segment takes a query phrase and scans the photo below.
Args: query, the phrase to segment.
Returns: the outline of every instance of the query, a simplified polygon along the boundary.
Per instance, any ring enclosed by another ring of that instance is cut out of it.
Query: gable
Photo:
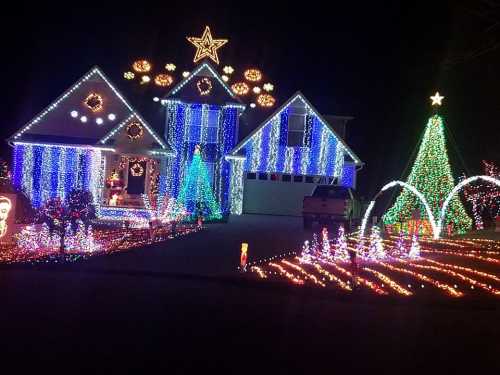
[[[13,142],[25,141],[30,142],[53,142],[58,143],[92,145],[96,143],[120,122],[133,113],[133,109],[100,70],[96,66],[84,76],[37,116],[12,136],[9,140]],[[93,109],[86,104],[86,99],[88,104],[93,105]],[[89,98],[93,93],[93,97]]]
[[[244,169],[248,171],[255,171],[300,174],[305,175],[316,175],[341,176],[345,156],[352,158],[357,165],[362,164],[358,157],[352,152],[341,138],[301,94],[296,94],[241,142],[232,152],[232,156],[245,155]]]
[[[125,152],[137,152],[147,150],[163,150],[168,153],[172,153],[171,149],[151,127],[151,126],[136,113],[133,113],[125,119],[107,133],[99,142],[100,144],[112,146],[118,150]]]
[[[209,63],[205,62],[198,66],[191,74],[176,85],[164,98],[179,99],[188,102],[219,104],[221,105],[230,102],[240,102],[240,100],[232,91],[227,84],[223,81],[221,77]],[[200,87],[202,90],[207,88],[207,79],[211,87],[209,92],[205,95],[200,94]]]

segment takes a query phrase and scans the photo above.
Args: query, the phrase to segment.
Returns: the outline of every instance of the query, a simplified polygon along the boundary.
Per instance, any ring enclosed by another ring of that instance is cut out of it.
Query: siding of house
[[[177,156],[172,160],[168,169],[169,173],[167,177],[169,194],[174,197],[178,195],[188,166],[192,158],[196,144],[200,145],[203,160],[206,164],[213,179],[213,186],[216,197],[221,206],[222,212],[226,213],[229,209],[229,192],[230,170],[229,162],[225,160],[224,156],[229,154],[236,142],[238,122],[238,108],[228,105],[224,106],[208,104],[190,103],[185,103],[178,100],[173,100],[167,102],[166,131],[165,136],[177,152]]]
[[[302,146],[289,147],[287,144],[289,127],[289,115],[298,109],[290,105],[277,114],[248,139],[241,149],[243,154],[246,158],[244,165],[245,171],[256,172],[268,172],[285,173],[297,175],[312,175],[338,177],[342,175],[344,160],[344,149],[342,144],[333,133],[312,110],[308,109],[304,113],[305,129],[304,129]]]

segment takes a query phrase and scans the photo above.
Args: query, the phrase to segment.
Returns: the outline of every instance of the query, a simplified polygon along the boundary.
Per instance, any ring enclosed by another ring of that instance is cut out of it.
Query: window
[[[259,173],[259,180],[267,180],[268,178],[267,173]]]
[[[296,182],[302,182],[303,180],[303,176],[297,176],[297,175],[293,177],[293,181]]]
[[[202,107],[190,107],[190,120],[189,129],[186,133],[186,140],[192,142],[197,142],[209,144],[218,142],[219,109],[208,109],[203,112]],[[203,120],[206,115],[206,121]]]
[[[282,177],[282,181],[285,182],[291,182],[291,175],[287,174],[283,174]]]
[[[329,186],[323,185],[324,186],[319,186],[314,190],[313,195],[315,197],[329,198],[342,199],[348,199],[350,198],[350,194],[348,189],[344,187],[333,186]]]
[[[306,176],[305,178],[305,182],[308,183],[314,183],[314,177],[312,176]]]
[[[290,113],[288,120],[288,138],[287,145],[290,147],[299,147],[303,146],[303,142],[305,126],[305,122],[306,116],[301,114]]]
[[[255,180],[256,178],[256,173],[250,172],[248,173],[247,174],[247,179]]]

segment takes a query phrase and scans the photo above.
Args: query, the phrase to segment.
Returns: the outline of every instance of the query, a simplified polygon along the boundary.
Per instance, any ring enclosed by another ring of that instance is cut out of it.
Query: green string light
[[[427,124],[424,136],[407,182],[418,190],[424,195],[430,206],[435,217],[439,217],[440,209],[444,201],[455,185],[448,158],[445,139],[443,119],[437,114],[431,117]],[[420,217],[427,217],[424,206],[413,193],[404,189],[397,198],[395,203],[383,216],[384,224],[390,224],[405,223],[412,218],[412,213],[416,210],[420,210]],[[449,207],[446,213],[446,221],[442,224],[445,226],[452,223],[454,233],[464,233],[472,227],[472,221],[467,214],[459,197],[455,195],[451,200]]]
[[[201,157],[199,146],[196,146],[191,164],[188,169],[185,177],[176,203],[181,207],[185,207],[189,214],[191,219],[196,219],[200,213],[205,220],[212,220],[221,219],[221,211],[219,203],[215,199],[207,169]]]

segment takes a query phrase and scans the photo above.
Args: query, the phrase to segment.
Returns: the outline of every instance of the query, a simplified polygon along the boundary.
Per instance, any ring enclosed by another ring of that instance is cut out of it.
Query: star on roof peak
[[[197,49],[193,62],[195,63],[204,58],[209,58],[217,64],[219,64],[219,59],[217,53],[217,49],[221,47],[227,43],[229,39],[213,39],[211,33],[209,26],[206,26],[201,38],[195,37],[187,37],[187,40],[194,45]]]

